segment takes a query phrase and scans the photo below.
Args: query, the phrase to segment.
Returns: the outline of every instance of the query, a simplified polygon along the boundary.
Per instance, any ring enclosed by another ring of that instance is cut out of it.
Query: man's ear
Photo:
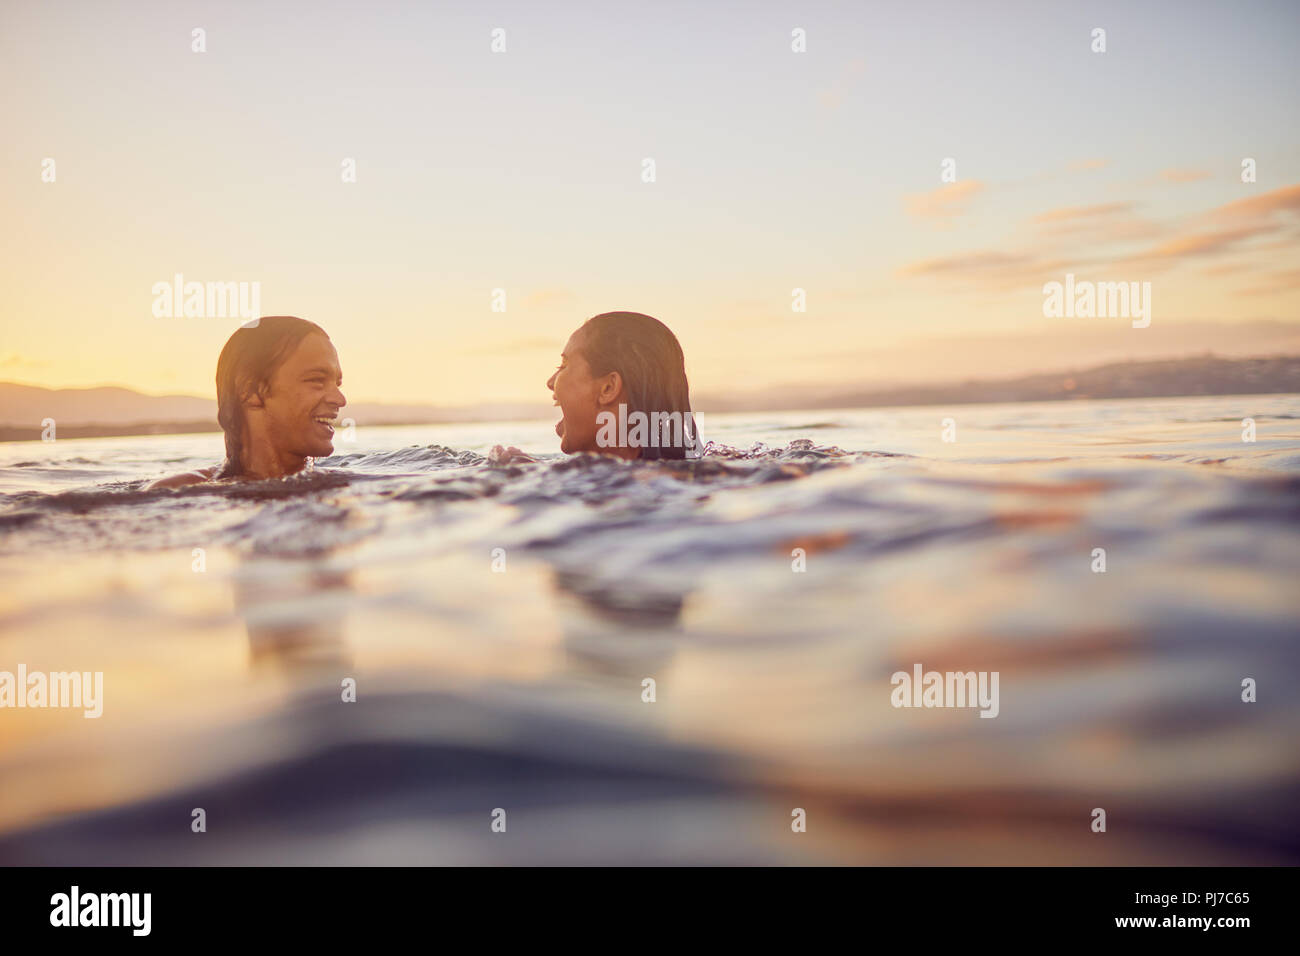
[[[617,401],[623,390],[623,385],[620,372],[613,371],[597,380],[597,402],[601,405],[611,405]]]
[[[241,405],[246,408],[260,408],[264,407],[264,398],[259,388],[245,393],[241,397]]]

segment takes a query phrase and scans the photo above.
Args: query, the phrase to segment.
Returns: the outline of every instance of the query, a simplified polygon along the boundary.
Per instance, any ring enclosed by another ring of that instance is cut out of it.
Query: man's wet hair
[[[217,417],[225,437],[226,460],[215,476],[221,478],[238,477],[243,473],[242,446],[244,420],[242,397],[251,394],[265,394],[274,373],[308,335],[315,333],[326,334],[321,327],[310,321],[294,316],[267,316],[246,324],[234,332],[221,351],[216,369]]]

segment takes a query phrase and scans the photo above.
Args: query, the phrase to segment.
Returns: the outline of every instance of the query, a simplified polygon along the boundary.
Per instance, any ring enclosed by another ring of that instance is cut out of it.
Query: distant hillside
[[[98,437],[116,435],[196,433],[218,431],[215,400],[185,395],[150,396],[120,387],[100,387],[80,389],[54,389],[0,382],[0,441],[39,439],[43,419],[54,419],[59,437]],[[420,424],[527,419],[544,416],[550,407],[542,403],[501,403],[459,408],[417,404],[397,405],[350,403],[342,415],[364,425]]]
[[[774,405],[763,403],[762,392],[736,396],[702,396],[696,404],[700,410],[729,411],[940,405],[1119,398],[1139,398],[1300,392],[1300,356],[1230,359],[1207,356],[1168,360],[1114,363],[1077,371],[1035,374],[1007,380],[973,380],[945,385],[901,386],[877,390],[819,389],[817,393]]]
[[[871,390],[825,387],[699,396],[694,404],[699,412],[713,412],[933,405],[1115,398],[1137,398],[1270,393],[1300,393],[1300,356],[1229,359],[1206,356],[1171,360],[1114,363],[1077,371],[1038,374],[1002,381],[971,380],[946,385],[908,386]],[[189,396],[150,396],[117,387],[55,390],[0,382],[0,441],[39,439],[42,419],[54,418],[60,438],[217,431],[214,400]],[[347,406],[344,414],[362,425],[428,424],[546,418],[552,409],[542,404],[501,404],[454,408],[425,405],[361,404]]]
[[[216,400],[184,395],[150,396],[123,387],[102,387],[75,389],[53,389],[0,382],[0,426],[38,426],[44,418],[53,418],[59,426],[92,424],[117,426],[165,422],[189,422],[211,420],[215,428]]]

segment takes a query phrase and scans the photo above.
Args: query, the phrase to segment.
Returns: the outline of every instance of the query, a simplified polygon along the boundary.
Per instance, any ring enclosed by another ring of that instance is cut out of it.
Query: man
[[[269,316],[237,329],[220,352],[216,375],[218,421],[225,434],[226,460],[222,465],[159,479],[148,486],[149,490],[184,486],[216,478],[269,479],[300,473],[311,458],[331,455],[337,411],[347,404],[341,390],[342,375],[337,354],[325,331],[314,323],[292,316]]]

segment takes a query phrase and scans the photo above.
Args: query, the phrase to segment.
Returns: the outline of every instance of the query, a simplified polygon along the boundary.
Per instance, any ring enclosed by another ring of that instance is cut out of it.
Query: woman
[[[564,453],[604,452],[628,459],[681,459],[693,456],[698,438],[691,408],[683,352],[677,338],[663,323],[647,315],[633,312],[609,312],[591,318],[572,334],[561,356],[561,364],[546,384],[563,417],[556,427]]]
[[[555,426],[564,453],[593,452],[610,454],[630,460],[681,459],[697,456],[699,442],[690,402],[683,352],[677,338],[663,323],[647,315],[633,312],[609,312],[592,317],[571,335],[561,355],[561,364],[547,382],[555,404],[562,409],[562,420]],[[521,451],[496,447],[489,458],[498,463],[527,460]]]

